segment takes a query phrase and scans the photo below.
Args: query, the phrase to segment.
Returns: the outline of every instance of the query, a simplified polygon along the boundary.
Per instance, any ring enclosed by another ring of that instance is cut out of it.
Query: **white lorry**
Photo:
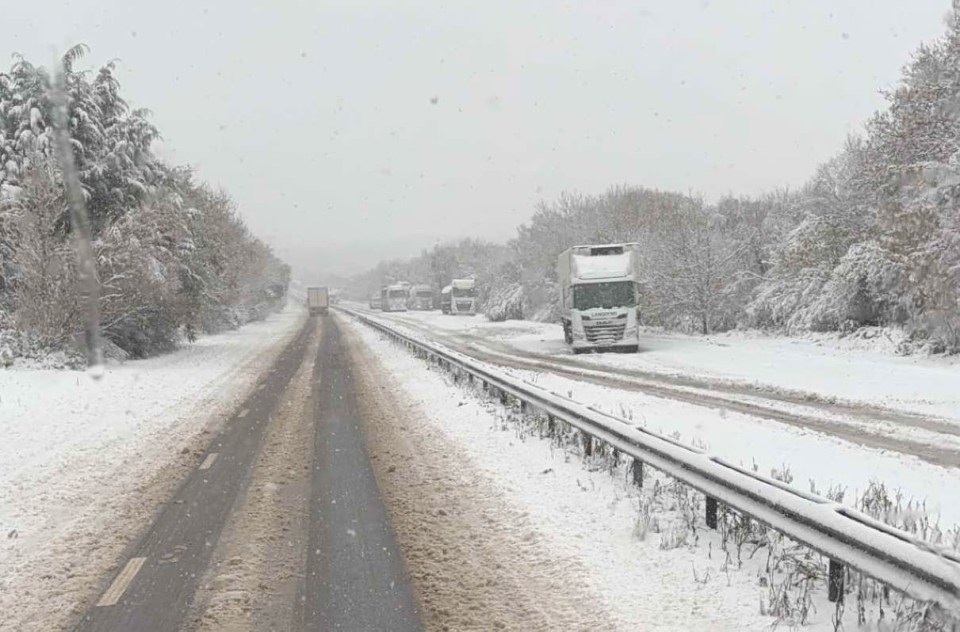
[[[574,354],[596,350],[637,351],[639,345],[638,310],[640,271],[638,243],[574,246],[559,255],[557,268],[561,297],[561,318],[566,342],[572,346]]]
[[[434,294],[433,289],[430,285],[422,284],[412,286],[408,304],[409,309],[414,310],[428,311],[433,309]]]
[[[444,314],[459,314],[472,315],[476,314],[476,288],[474,279],[453,279],[450,285],[445,287],[441,293],[441,308]]]
[[[329,298],[329,292],[327,287],[319,286],[307,287],[307,305],[310,315],[315,315],[319,314],[324,315],[328,312],[330,303]]]
[[[409,295],[409,284],[395,284],[384,287],[381,294],[381,310],[384,312],[407,311],[407,303]]]

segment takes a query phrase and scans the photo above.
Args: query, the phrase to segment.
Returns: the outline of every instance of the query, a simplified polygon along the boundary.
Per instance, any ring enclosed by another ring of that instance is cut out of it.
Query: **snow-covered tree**
[[[82,44],[67,50],[62,59],[71,141],[93,228],[104,337],[120,352],[139,357],[171,348],[181,339],[234,326],[262,316],[283,301],[291,272],[262,242],[249,233],[228,196],[193,181],[189,169],[167,167],[154,156],[150,148],[159,135],[146,110],[130,110],[122,97],[112,61],[93,74],[75,67],[88,50]],[[0,326],[16,328],[18,336],[47,349],[68,347],[80,331],[69,221],[59,169],[53,156],[51,83],[50,72],[16,55],[9,72],[0,74],[0,310],[9,315]]]

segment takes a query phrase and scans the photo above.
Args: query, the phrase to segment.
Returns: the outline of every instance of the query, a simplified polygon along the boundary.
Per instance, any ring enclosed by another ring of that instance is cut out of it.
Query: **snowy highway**
[[[730,460],[750,466],[756,464],[765,472],[786,467],[804,488],[809,480],[823,491],[839,485],[855,493],[877,480],[921,503],[947,525],[960,524],[960,509],[951,500],[960,484],[960,397],[955,387],[960,367],[950,361],[901,358],[885,353],[780,339],[717,337],[706,339],[653,333],[642,340],[640,353],[574,356],[565,348],[559,326],[521,321],[489,323],[482,316],[450,318],[435,312],[365,312],[480,360],[513,370],[515,374],[620,416],[635,419],[639,425],[666,434],[675,433],[685,441],[706,446]]]
[[[221,351],[219,363],[197,372],[197,384],[181,393],[178,410],[194,407],[196,417],[174,436],[190,440],[185,449],[162,444],[182,461],[139,447],[135,476],[125,483],[117,470],[113,503],[97,505],[98,516],[84,515],[80,504],[64,505],[82,517],[65,534],[52,533],[29,502],[3,514],[5,530],[15,527],[19,537],[7,540],[0,579],[3,630],[273,630],[277,629],[408,630],[763,630],[792,618],[773,612],[774,588],[796,582],[793,545],[764,531],[752,533],[753,555],[732,547],[741,524],[725,513],[719,531],[703,526],[703,501],[652,468],[639,490],[608,452],[582,453],[579,443],[551,437],[363,325],[341,313],[309,320],[295,308],[249,330],[260,335],[223,338],[224,350],[256,342],[256,354]],[[892,357],[882,370],[900,373],[884,397],[841,398],[843,386],[799,383],[792,389],[758,379],[747,384],[741,358],[777,341],[706,342],[717,349],[694,350],[690,339],[656,340],[650,354],[570,357],[547,326],[523,321],[495,325],[478,319],[410,312],[374,316],[598,408],[727,458],[825,492],[843,485],[851,503],[876,480],[925,498],[904,514],[935,521],[948,542],[960,517],[948,499],[960,485],[957,467],[935,462],[955,455],[956,417],[935,376],[955,369],[928,362],[910,366]],[[62,442],[44,458],[56,462],[86,464],[90,452],[132,462],[108,415],[84,437]],[[95,496],[99,476],[70,481],[53,475],[18,483],[42,498]],[[811,581],[809,630],[831,630],[834,605],[827,602],[822,567]],[[128,417],[142,415],[141,430],[124,429],[128,441],[147,441],[166,411],[150,406],[133,413],[137,392],[115,404]],[[856,351],[819,354],[803,346],[792,355],[793,362],[883,363],[882,356]],[[50,404],[28,397],[30,373],[13,373],[22,395],[15,402],[21,432]],[[235,371],[245,365],[243,385],[227,390],[215,408],[200,406],[223,372]],[[135,364],[108,372],[105,385],[132,370],[149,382],[163,383],[164,369]],[[94,555],[80,556],[60,539],[80,532],[85,540],[110,542]],[[714,350],[727,354],[739,373],[721,376]],[[164,361],[177,367],[195,352],[187,349]],[[864,605],[870,616],[879,616],[877,598]],[[817,369],[794,365],[783,370],[813,374]],[[53,595],[58,605],[52,612],[44,598]],[[49,568],[63,585],[54,591]],[[868,441],[890,441],[882,451]],[[854,441],[852,429],[871,439]],[[910,382],[913,370],[928,374]]]
[[[254,599],[257,603],[257,629],[421,630],[420,617],[402,556],[396,544],[366,450],[353,380],[353,364],[342,346],[336,321],[309,319],[214,441],[206,455],[127,554],[126,562],[74,630],[86,631],[222,629],[241,621]],[[251,495],[277,488],[277,460],[287,455],[264,450],[282,441],[279,425],[295,428],[286,440],[293,442],[313,441],[312,458],[286,463],[285,483],[296,492],[283,507],[253,509]],[[230,598],[243,582],[254,584],[252,599],[241,608]],[[273,551],[275,542],[297,551]],[[249,514],[259,514],[260,525]],[[289,582],[291,573],[300,581]]]

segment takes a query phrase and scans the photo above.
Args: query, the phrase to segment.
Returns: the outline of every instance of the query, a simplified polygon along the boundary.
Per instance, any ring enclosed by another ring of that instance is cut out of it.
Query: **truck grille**
[[[607,344],[619,342],[623,339],[626,322],[608,322],[606,323],[584,323],[584,330],[587,341],[593,344]]]
[[[472,301],[459,301],[455,304],[458,311],[469,311],[472,307]]]

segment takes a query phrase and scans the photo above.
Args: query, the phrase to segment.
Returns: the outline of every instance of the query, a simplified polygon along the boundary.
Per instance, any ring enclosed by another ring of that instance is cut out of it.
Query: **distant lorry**
[[[561,297],[561,320],[566,342],[572,346],[574,354],[596,350],[612,350],[635,353],[639,346],[639,315],[638,310],[640,270],[639,245],[634,243],[574,246],[559,255],[557,269]]]
[[[330,303],[329,298],[329,292],[327,287],[319,286],[307,287],[307,305],[310,315],[315,315],[319,314],[324,315],[328,312]]]
[[[373,294],[369,299],[369,308],[372,310],[376,310],[381,309],[382,303],[382,299],[381,294]]]
[[[452,292],[452,286],[449,285],[442,288],[440,296],[440,309],[443,314],[451,314]]]
[[[433,289],[430,285],[421,284],[412,286],[408,302],[408,308],[412,310],[419,310],[424,311],[433,309],[434,294]]]
[[[394,284],[383,288],[381,294],[381,311],[386,312],[407,311],[407,302],[409,295],[409,284]]]
[[[441,311],[446,314],[461,314],[472,315],[476,314],[476,292],[475,281],[472,279],[453,279],[450,284],[443,289],[441,293]]]

